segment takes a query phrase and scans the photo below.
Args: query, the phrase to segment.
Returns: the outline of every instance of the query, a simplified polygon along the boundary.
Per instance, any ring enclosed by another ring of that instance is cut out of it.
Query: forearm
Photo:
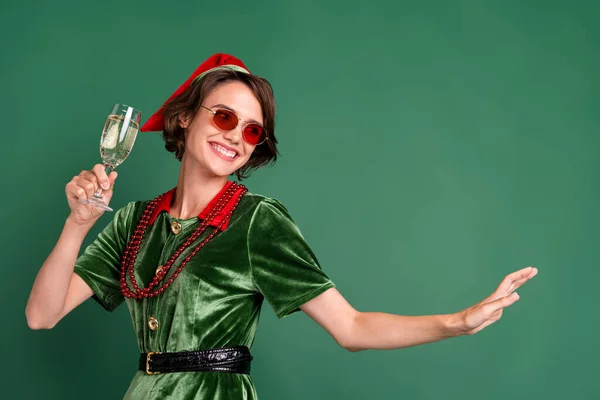
[[[47,326],[52,324],[64,307],[76,261],[84,239],[92,225],[80,225],[68,218],[65,223],[60,236],[54,248],[40,269],[34,282],[26,308],[26,314],[29,325],[33,327]]]
[[[416,316],[405,316],[374,312],[358,312],[355,316],[345,347],[352,351],[372,349],[396,349],[414,346],[438,341],[464,334],[464,324],[459,314]]]
[[[405,316],[375,312],[359,312],[352,307],[336,288],[331,288],[301,306],[302,310],[331,334],[338,344],[351,351],[357,351],[371,349],[399,349],[434,342],[461,335],[470,335],[475,333],[498,320],[502,313],[502,309],[509,306],[520,298],[513,291],[537,274],[537,268],[528,267],[506,276],[502,283],[492,295],[473,306],[453,314],[418,316]]]

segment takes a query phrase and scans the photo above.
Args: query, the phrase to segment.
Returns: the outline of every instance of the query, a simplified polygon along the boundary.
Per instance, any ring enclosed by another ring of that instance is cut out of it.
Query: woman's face
[[[185,151],[182,161],[192,161],[211,176],[227,177],[240,168],[249,160],[256,146],[246,143],[242,136],[243,123],[240,121],[234,129],[229,131],[223,131],[216,127],[212,121],[213,113],[206,109],[201,107],[193,119],[180,116],[180,124],[186,131]],[[262,107],[250,88],[241,82],[233,81],[220,85],[207,96],[202,105],[210,109],[224,108],[233,111],[241,120],[257,122],[263,126]]]

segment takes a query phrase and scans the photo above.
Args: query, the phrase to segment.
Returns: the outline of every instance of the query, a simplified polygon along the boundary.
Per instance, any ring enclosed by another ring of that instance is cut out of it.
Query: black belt
[[[249,350],[245,345],[225,348],[218,348],[207,350],[191,351],[167,353],[156,352],[142,353],[139,360],[139,370],[144,371],[148,374],[156,374],[172,372],[189,372],[193,371],[210,372],[225,372],[245,374],[249,374],[252,357]]]

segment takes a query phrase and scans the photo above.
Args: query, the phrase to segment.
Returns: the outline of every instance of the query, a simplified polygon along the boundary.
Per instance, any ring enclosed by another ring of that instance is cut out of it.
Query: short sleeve
[[[120,271],[122,256],[127,243],[128,234],[134,210],[134,203],[129,203],[128,205],[116,211],[112,221],[101,231],[92,243],[88,245],[76,261],[74,271],[78,275],[86,282],[93,292],[93,299],[108,311],[113,311],[125,300],[120,291]]]
[[[255,286],[271,306],[279,319],[298,311],[300,306],[335,285],[322,269],[316,257],[285,207],[277,200],[265,198],[257,207],[252,218],[248,234],[248,248],[250,265]]]

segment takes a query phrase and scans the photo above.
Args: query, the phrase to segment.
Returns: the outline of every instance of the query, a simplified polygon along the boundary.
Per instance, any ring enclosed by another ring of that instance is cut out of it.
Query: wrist
[[[71,214],[67,217],[64,225],[64,229],[67,230],[72,231],[86,235],[93,226],[96,220],[88,221],[82,221],[78,219],[75,215]]]
[[[452,337],[464,335],[467,331],[467,329],[464,316],[462,311],[460,312],[446,315],[444,319],[444,323],[446,332],[449,337]]]

